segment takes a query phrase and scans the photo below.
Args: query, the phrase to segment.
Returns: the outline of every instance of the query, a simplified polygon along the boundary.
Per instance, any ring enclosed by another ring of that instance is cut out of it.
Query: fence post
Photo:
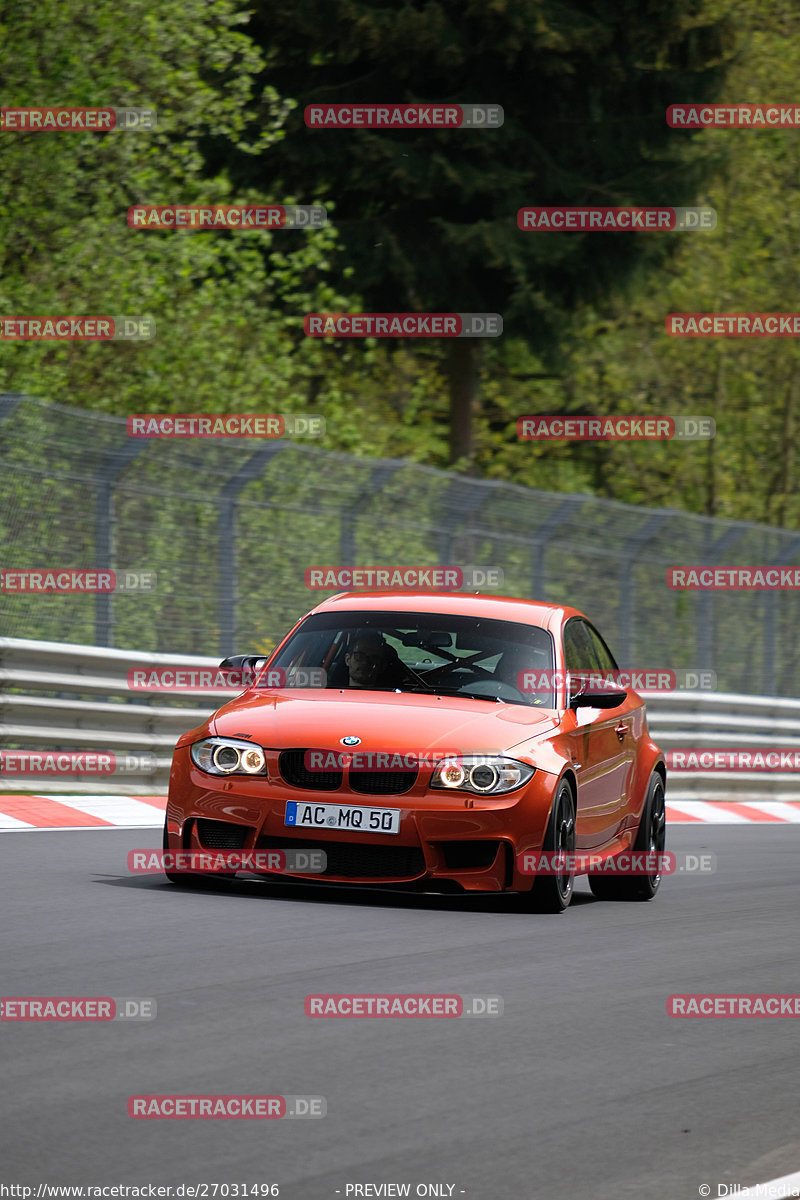
[[[714,593],[709,590],[701,590],[698,597],[697,654],[697,667],[701,669],[709,669],[713,668],[712,657],[714,634]],[[705,541],[707,561],[708,565],[718,565],[719,556],[743,536],[746,531],[738,522],[717,539],[713,540],[713,524],[707,525]]]
[[[95,476],[95,567],[111,569],[114,550],[114,537],[116,518],[114,496],[114,485],[123,468],[144,449],[144,442],[131,438],[127,443],[107,457]],[[97,645],[110,647],[113,643],[113,593],[96,593],[95,600],[95,641]]]
[[[218,568],[220,636],[219,651],[222,658],[236,652],[236,590],[237,578],[236,505],[239,495],[246,485],[257,477],[278,451],[284,448],[289,443],[282,441],[272,441],[257,449],[251,456],[222,487],[219,497],[218,540]]]
[[[670,518],[671,513],[659,512],[652,515],[642,528],[626,540],[621,551],[618,572],[618,590],[620,599],[618,637],[620,661],[626,670],[632,666],[633,631],[635,618],[633,569],[640,550]]]
[[[341,515],[339,554],[339,566],[354,564],[357,553],[355,531],[357,517],[363,510],[368,502],[376,493],[381,491],[394,474],[405,464],[402,459],[383,460],[371,471],[368,485],[358,493],[351,503],[342,510]]]
[[[466,496],[461,499],[461,503],[453,505],[442,517],[437,538],[438,548],[438,566],[450,565],[448,561],[452,554],[457,530],[464,526],[486,501],[491,490],[497,488],[499,481],[493,480],[485,481],[453,479],[447,492],[452,492],[457,499],[459,491],[465,487],[469,489]]]
[[[26,398],[24,394],[16,393],[0,393],[0,421],[12,415],[22,400]]]
[[[762,694],[774,696],[779,693],[775,690],[776,678],[776,618],[777,594],[774,589],[764,593],[765,612],[764,617],[764,638],[762,680]],[[786,565],[787,560],[800,552],[800,536],[791,539],[786,549],[780,553],[782,558],[767,565],[773,566]]]
[[[533,549],[532,559],[531,598],[545,602],[545,558],[546,548],[559,528],[566,522],[567,518],[580,508],[588,497],[581,495],[572,495],[562,502],[531,538]],[[537,597],[537,586],[540,592]]]

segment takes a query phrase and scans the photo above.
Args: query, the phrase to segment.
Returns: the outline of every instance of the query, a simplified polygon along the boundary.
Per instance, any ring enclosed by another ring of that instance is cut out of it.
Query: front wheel
[[[664,782],[659,772],[654,772],[650,779],[647,795],[633,852],[662,854],[665,848],[666,822]],[[661,882],[661,872],[646,875],[608,876],[589,874],[589,884],[592,892],[599,900],[646,901],[655,897]]]
[[[575,803],[570,785],[564,780],[559,787],[553,806],[542,850],[548,854],[561,853],[574,857],[576,836],[575,815]],[[574,888],[574,872],[565,871],[559,874],[544,874],[537,877],[530,892],[524,894],[524,905],[529,911],[561,913],[570,905]]]

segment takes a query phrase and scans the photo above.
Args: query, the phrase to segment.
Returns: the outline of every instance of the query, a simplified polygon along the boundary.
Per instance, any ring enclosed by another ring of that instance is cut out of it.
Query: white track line
[[[0,811],[0,830],[6,831],[23,829],[32,829],[36,827],[15,817],[4,813]]]
[[[800,1171],[743,1189],[735,1192],[736,1198],[755,1200],[758,1196],[760,1200],[781,1200],[781,1198],[800,1196]]]

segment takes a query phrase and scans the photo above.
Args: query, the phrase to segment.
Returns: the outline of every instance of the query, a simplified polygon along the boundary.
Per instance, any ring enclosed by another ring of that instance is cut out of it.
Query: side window
[[[591,669],[595,669],[598,665],[594,660],[591,644],[588,638],[584,623],[577,618],[573,618],[567,623],[564,634],[565,662],[567,671],[577,671]]]
[[[604,671],[617,669],[617,665],[607,646],[599,634],[592,626],[587,623],[583,623],[587,635],[592,648],[594,658],[597,660],[597,665]]]

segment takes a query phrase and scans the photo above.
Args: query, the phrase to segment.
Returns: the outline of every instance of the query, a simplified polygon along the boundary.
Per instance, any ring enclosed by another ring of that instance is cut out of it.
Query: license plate
[[[379,834],[399,834],[401,809],[374,808],[289,801],[286,805],[284,825],[288,826],[308,828],[354,830]]]

